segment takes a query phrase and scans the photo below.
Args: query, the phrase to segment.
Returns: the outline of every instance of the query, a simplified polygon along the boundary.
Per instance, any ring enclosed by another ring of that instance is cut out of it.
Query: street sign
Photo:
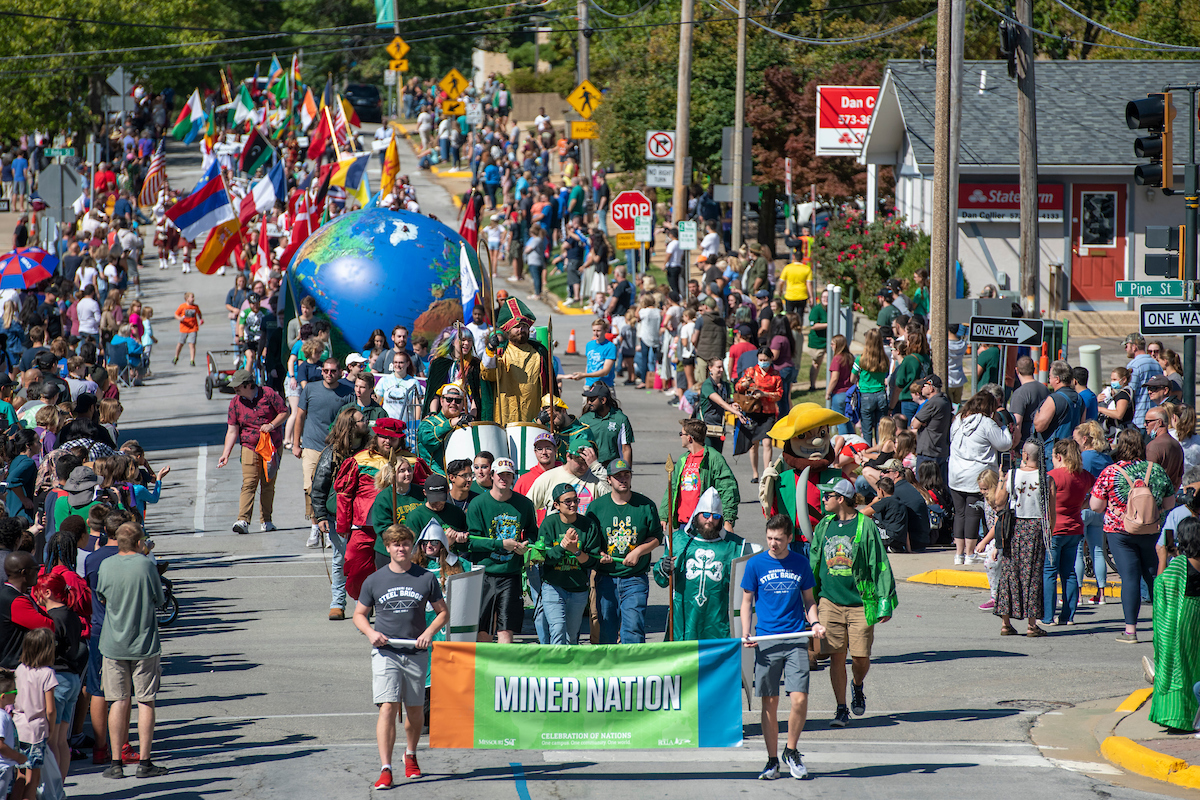
[[[121,67],[117,67],[106,79],[106,83],[119,95],[128,95],[132,89],[132,84],[125,70]]]
[[[1043,321],[1038,319],[1022,319],[979,317],[971,317],[969,341],[973,343],[989,343],[1005,345],[1041,345],[1043,337]]]
[[[482,102],[465,102],[466,109],[466,113],[468,124],[475,126],[479,126],[483,124],[484,120],[484,114]]]
[[[1159,304],[1144,304],[1139,308],[1140,320],[1140,332],[1145,335],[1188,334],[1200,334],[1200,305],[1184,303],[1170,304],[1157,303]]]
[[[566,98],[569,104],[582,116],[589,120],[601,101],[601,95],[598,89],[588,80],[583,80]]]
[[[694,221],[681,220],[678,224],[678,240],[680,249],[685,250],[693,250],[697,249],[697,223]]]
[[[628,190],[620,193],[612,202],[611,211],[613,224],[620,230],[630,233],[634,232],[636,218],[640,216],[650,216],[653,210],[651,202],[642,192],[634,190]]]
[[[598,139],[598,123],[591,121],[570,121],[570,134],[568,138],[573,139]]]
[[[456,100],[450,101],[449,100],[442,103],[442,110],[444,115],[451,116],[460,116],[466,114],[466,107],[465,103]]]
[[[407,72],[409,69],[409,64],[407,59],[389,60],[389,69],[395,72]]]
[[[674,164],[647,164],[646,169],[646,184],[650,187],[673,187],[674,183]]]
[[[640,243],[649,243],[652,238],[652,217],[648,215],[635,216],[634,229],[634,236],[636,241]]]
[[[73,220],[75,216],[72,207],[75,201],[82,193],[84,180],[80,173],[65,165],[51,164],[39,174],[38,192],[40,197],[48,206],[49,215],[61,220]]]
[[[1184,298],[1184,282],[1180,280],[1143,280],[1139,281],[1115,281],[1116,297],[1121,298],[1136,298],[1141,297],[1164,298]]]
[[[468,80],[456,69],[453,68],[439,81],[438,86],[443,89],[448,97],[456,100],[465,91],[468,86]]]
[[[669,161],[674,161],[675,155],[675,131],[651,130],[646,132],[645,156],[646,160]]]
[[[404,59],[406,55],[411,49],[409,45],[399,36],[395,36],[386,47],[386,51],[392,58],[397,60]]]
[[[397,71],[390,69],[384,69],[384,86],[395,86],[397,83]]]
[[[61,147],[59,148],[47,148],[44,152],[45,155],[50,158],[59,157],[71,157],[75,156],[76,152],[74,148],[66,147]]]
[[[636,250],[640,249],[640,244],[635,237],[635,234],[622,232],[616,235],[616,248],[620,250]]]

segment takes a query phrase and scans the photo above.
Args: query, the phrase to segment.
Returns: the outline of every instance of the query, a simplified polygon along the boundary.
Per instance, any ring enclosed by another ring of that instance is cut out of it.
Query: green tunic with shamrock
[[[674,624],[674,640],[691,640],[729,638],[729,597],[732,560],[753,553],[751,545],[732,532],[722,530],[719,538],[707,540],[689,535],[682,526],[673,533],[674,573],[675,582],[673,602]],[[653,571],[654,580],[662,587],[670,585],[665,563],[666,551],[655,565]]]

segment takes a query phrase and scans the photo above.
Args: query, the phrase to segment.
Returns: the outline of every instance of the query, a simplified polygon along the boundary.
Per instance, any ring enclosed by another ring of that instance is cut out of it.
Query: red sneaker
[[[393,785],[391,768],[383,768],[378,779],[374,784],[374,789],[379,790],[389,790]]]
[[[421,778],[422,774],[416,758],[415,754],[405,754],[405,774],[406,778]]]
[[[123,746],[121,752],[121,759],[123,764],[135,764],[140,762],[140,752],[132,748],[131,744],[127,742]]]

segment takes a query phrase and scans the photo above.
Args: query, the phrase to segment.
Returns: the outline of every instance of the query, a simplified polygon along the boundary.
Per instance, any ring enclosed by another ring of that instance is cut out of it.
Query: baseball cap
[[[582,392],[582,396],[590,399],[611,397],[611,390],[607,384],[601,380],[597,380],[588,387]]]
[[[15,385],[14,381],[6,375],[2,375],[4,376],[0,376],[0,389],[10,388]]]
[[[609,462],[607,466],[607,471],[610,476],[623,471],[631,471],[631,467],[625,459],[621,458],[616,458]]]
[[[594,448],[596,447],[594,440],[590,436],[584,435],[578,435],[571,438],[568,449],[568,454],[573,455],[578,454],[582,450],[589,447]]]
[[[499,458],[494,461],[492,469],[494,474],[505,472],[515,475],[516,471],[514,462],[509,458]]]
[[[553,395],[553,403],[556,408],[567,409],[568,406],[560,395]],[[550,406],[552,399],[551,394],[547,393],[542,398],[541,404],[543,408]]]
[[[900,471],[904,469],[903,463],[900,459],[892,458],[883,463],[880,468],[881,472]]]
[[[856,493],[854,486],[849,480],[843,478],[832,487],[830,491],[843,497],[849,499],[853,499]]]
[[[756,292],[755,297],[759,299],[765,299],[770,297],[770,294],[768,290],[763,289]]]
[[[533,446],[536,449],[539,445],[546,444],[553,448],[557,448],[557,443],[554,436],[547,432],[543,432],[534,437]]]
[[[447,500],[448,494],[448,482],[445,476],[436,473],[428,477],[423,487],[428,501],[443,502]]]
[[[569,493],[576,492],[575,487],[568,483],[558,483],[552,491],[552,499],[557,502],[564,494]]]
[[[930,375],[923,380],[923,385],[931,385],[940,390],[943,388],[943,383],[940,377],[936,375]]]
[[[345,362],[346,366],[349,367],[355,364],[366,363],[367,359],[359,353],[352,353],[346,357]]]
[[[1171,382],[1164,375],[1156,375],[1147,380],[1144,385],[1148,388],[1171,388]]]
[[[248,383],[253,383],[254,379],[250,371],[245,369],[238,369],[230,377],[228,385],[232,388],[237,388]]]

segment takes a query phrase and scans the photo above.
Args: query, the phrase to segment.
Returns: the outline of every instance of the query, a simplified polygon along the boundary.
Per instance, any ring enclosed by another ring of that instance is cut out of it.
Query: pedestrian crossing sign
[[[387,45],[386,50],[393,60],[397,60],[404,59],[406,55],[410,50],[410,46],[399,36],[395,36],[391,42]]]
[[[457,69],[453,68],[439,81],[438,85],[446,94],[448,98],[456,100],[461,96],[468,86],[468,81]]]
[[[601,101],[601,96],[599,90],[587,80],[583,80],[566,98],[568,103],[585,119],[590,119]]]

